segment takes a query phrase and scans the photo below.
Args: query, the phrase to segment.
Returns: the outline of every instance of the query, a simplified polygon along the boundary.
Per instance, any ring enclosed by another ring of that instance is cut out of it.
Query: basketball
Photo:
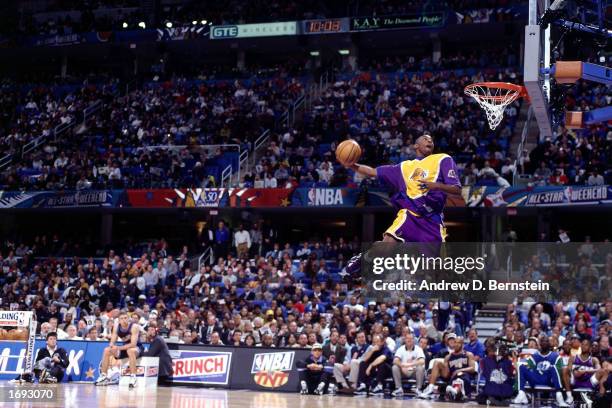
[[[8,334],[7,330],[3,329],[0,328],[0,340],[8,340]]]
[[[342,142],[337,146],[335,154],[336,154],[336,158],[341,164],[346,165],[351,165],[357,162],[361,156],[362,151],[360,146],[355,140],[349,139]]]

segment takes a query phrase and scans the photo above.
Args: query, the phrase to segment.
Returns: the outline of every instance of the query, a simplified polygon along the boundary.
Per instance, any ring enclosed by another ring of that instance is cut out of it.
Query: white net
[[[465,94],[475,99],[484,110],[485,110],[490,129],[495,130],[501,122],[506,107],[520,96],[521,93],[520,88],[517,89],[501,87],[497,87],[493,85],[481,84],[475,84],[465,87]]]

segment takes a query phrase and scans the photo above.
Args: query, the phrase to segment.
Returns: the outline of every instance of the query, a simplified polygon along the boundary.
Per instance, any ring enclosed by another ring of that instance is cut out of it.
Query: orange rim
[[[477,87],[490,88],[498,88],[516,91],[519,93],[518,97],[523,97],[527,96],[526,88],[523,86],[505,82],[481,82],[468,85],[465,88],[466,91]],[[502,100],[507,98],[503,96],[479,96],[484,99]]]

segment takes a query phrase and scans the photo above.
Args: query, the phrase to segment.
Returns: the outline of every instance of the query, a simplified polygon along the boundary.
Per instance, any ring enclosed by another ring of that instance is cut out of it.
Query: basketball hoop
[[[523,86],[502,82],[483,82],[469,85],[465,87],[465,94],[474,98],[485,111],[490,129],[493,130],[498,126],[503,118],[503,114],[506,107],[520,97],[527,96],[526,91]]]

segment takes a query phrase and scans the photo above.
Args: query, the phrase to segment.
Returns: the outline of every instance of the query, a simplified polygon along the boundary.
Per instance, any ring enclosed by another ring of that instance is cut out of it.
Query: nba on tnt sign
[[[287,384],[292,367],[295,353],[293,352],[278,352],[274,353],[263,353],[255,354],[253,360],[251,374],[254,374],[254,381],[260,386],[268,388],[276,388]]]

